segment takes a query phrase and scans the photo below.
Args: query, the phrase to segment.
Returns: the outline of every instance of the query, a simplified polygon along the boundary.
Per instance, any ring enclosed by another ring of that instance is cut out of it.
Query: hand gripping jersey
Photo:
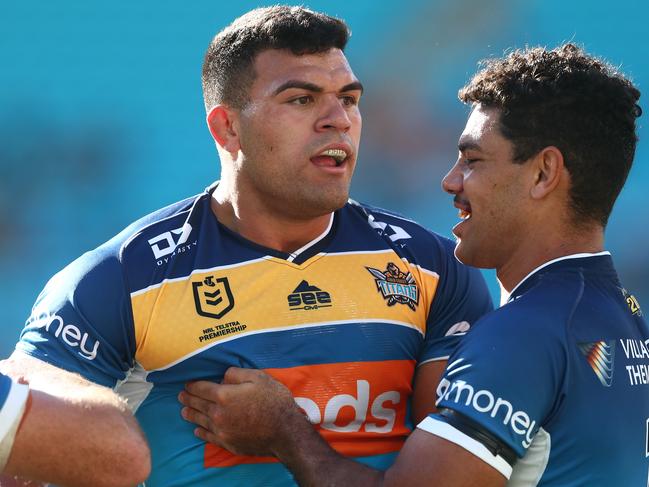
[[[28,386],[14,382],[7,376],[0,374],[0,472],[2,471],[9,457],[13,443],[14,438],[22,417],[26,404],[29,392]]]
[[[508,478],[510,487],[532,486],[593,487],[628,486],[648,486],[649,454],[649,330],[636,299],[621,287],[608,252],[597,254],[580,254],[555,260],[536,270],[514,290],[508,303],[475,324],[452,355],[437,392],[441,413],[427,417],[418,427],[464,447],[496,468]]]
[[[491,309],[491,301],[481,275],[460,265],[453,256],[453,244],[405,219],[351,202],[335,213],[325,234],[292,255],[274,251],[246,240],[219,224],[210,208],[211,188],[206,193],[159,211],[135,223],[106,244],[86,254],[55,276],[39,297],[18,345],[19,350],[113,388],[128,398],[146,434],[152,450],[152,472],[146,486],[251,485],[285,485],[294,483],[286,468],[270,458],[234,456],[193,436],[193,425],[182,420],[177,395],[189,380],[220,381],[229,366],[261,368],[287,385],[314,424],[337,451],[386,469],[409,432],[408,405],[416,363],[447,358],[459,337],[453,330],[466,330],[462,322],[472,322]]]

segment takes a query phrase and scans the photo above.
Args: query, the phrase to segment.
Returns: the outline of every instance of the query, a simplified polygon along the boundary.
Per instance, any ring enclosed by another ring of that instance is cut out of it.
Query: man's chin
[[[483,253],[478,252],[474,247],[468,245],[461,239],[456,237],[457,239],[456,246],[454,252],[454,254],[457,260],[466,265],[479,268],[489,268],[489,265],[483,257]]]
[[[309,218],[316,218],[336,211],[344,207],[348,200],[348,194],[343,195],[339,195],[336,197],[320,198],[316,200],[306,201],[302,201],[300,206],[301,212],[301,216]]]

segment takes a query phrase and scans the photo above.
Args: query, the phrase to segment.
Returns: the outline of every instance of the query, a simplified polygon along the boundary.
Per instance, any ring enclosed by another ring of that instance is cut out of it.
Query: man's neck
[[[278,215],[264,207],[247,204],[239,199],[227,196],[216,192],[212,195],[211,206],[212,210],[219,222],[232,231],[259,245],[285,253],[292,253],[317,239],[329,228],[333,217],[332,213],[308,219],[292,218],[286,215]]]
[[[549,261],[566,256],[583,253],[594,253],[601,252],[604,247],[604,238],[603,229],[597,226],[569,234],[558,232],[553,235],[531,236],[527,239],[527,243],[519,246],[517,251],[501,266],[496,269],[502,292],[509,294],[522,280],[536,269]]]

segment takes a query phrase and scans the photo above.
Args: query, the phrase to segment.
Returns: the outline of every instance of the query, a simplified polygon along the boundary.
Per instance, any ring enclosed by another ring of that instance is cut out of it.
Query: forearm
[[[11,360],[3,363],[2,368],[8,375],[25,378],[31,384],[30,403],[19,428],[9,460],[5,468],[5,473],[70,486],[107,486],[134,485],[147,478],[150,468],[149,449],[143,434],[124,400],[110,389],[90,383],[80,377],[44,364],[30,370],[30,360]]]
[[[18,431],[10,457],[5,469],[5,473],[36,480],[46,481],[69,486],[131,486],[146,478],[149,469],[148,448],[133,417],[129,414],[118,414],[112,405],[98,404],[89,405],[79,402],[69,402],[39,391],[32,391],[30,404]]]
[[[370,487],[383,485],[383,472],[373,469],[337,453],[317,432],[305,418],[295,418],[286,434],[287,440],[279,442],[275,450],[275,454],[282,463],[290,470],[298,484],[303,487],[326,487],[358,485]]]

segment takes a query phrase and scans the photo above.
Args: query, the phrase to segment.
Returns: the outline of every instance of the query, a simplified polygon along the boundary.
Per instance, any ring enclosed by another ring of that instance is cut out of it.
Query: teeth
[[[458,213],[459,213],[459,218],[463,220],[469,219],[471,215],[471,213],[472,212],[461,209],[460,209]]]
[[[342,162],[347,156],[347,154],[344,150],[340,149],[329,149],[324,151],[319,155],[324,156],[329,156],[334,158],[337,162],[338,163]]]

